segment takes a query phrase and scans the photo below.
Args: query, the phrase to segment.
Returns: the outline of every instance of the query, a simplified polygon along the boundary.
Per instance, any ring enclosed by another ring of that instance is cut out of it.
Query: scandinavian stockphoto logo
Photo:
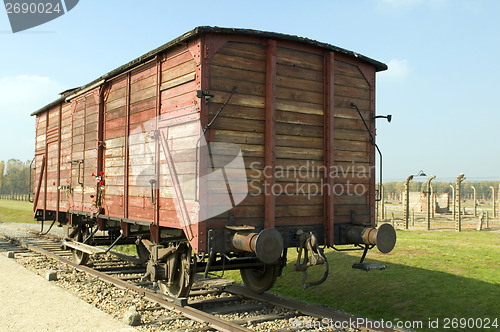
[[[131,127],[128,140],[129,150],[129,184],[132,188],[134,196],[151,197],[152,202],[156,202],[154,190],[159,188],[159,199],[161,208],[167,219],[178,220],[185,227],[191,224],[208,219],[230,210],[244,200],[248,193],[247,177],[242,152],[239,146],[231,143],[213,142],[206,142],[204,135],[200,136],[201,128],[199,120],[186,123],[167,122],[161,116]],[[121,154],[121,150],[116,148],[116,154]],[[109,154],[115,153],[111,148]]]
[[[29,29],[39,25],[43,24],[63,15],[73,9],[78,4],[79,0],[10,0],[4,0],[5,7],[13,33]]]

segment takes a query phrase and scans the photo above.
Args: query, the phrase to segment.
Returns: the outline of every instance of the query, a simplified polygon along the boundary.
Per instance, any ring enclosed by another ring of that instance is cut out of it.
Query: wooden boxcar
[[[377,244],[387,253],[395,244],[395,234],[393,228],[375,229],[375,145],[371,136],[375,136],[375,73],[387,69],[384,64],[350,51],[296,36],[250,30],[209,27],[199,27],[84,86],[63,92],[60,98],[36,112],[36,137],[34,191],[34,215],[39,220],[52,220],[66,226],[68,230],[66,245],[74,249],[76,259],[83,264],[96,249],[94,245],[134,243],[151,279],[158,282],[165,291],[175,296],[185,296],[189,291],[193,273],[227,269],[240,269],[246,285],[259,293],[270,288],[286,262],[286,248],[298,247],[305,255],[294,267],[301,272],[313,264],[327,264],[321,248],[350,244],[366,250]]]

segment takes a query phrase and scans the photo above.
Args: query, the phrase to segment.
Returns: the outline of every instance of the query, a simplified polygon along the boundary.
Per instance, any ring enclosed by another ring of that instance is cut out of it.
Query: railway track
[[[377,331],[361,323],[370,321],[337,311],[288,299],[268,293],[257,295],[249,291],[244,287],[226,279],[202,279],[198,275],[189,297],[182,299],[172,299],[156,291],[157,289],[153,283],[141,280],[146,268],[134,265],[136,257],[114,252],[115,257],[99,255],[92,260],[88,266],[77,265],[72,259],[72,251],[61,249],[62,239],[55,236],[41,236],[33,233],[26,237],[0,234],[0,250],[10,252],[16,257],[26,261],[49,258],[67,267],[110,285],[117,286],[125,298],[130,292],[148,304],[137,305],[134,309],[140,312],[143,317],[142,330],[151,330],[165,328],[166,323],[169,330],[174,330],[170,325],[181,326],[181,330],[230,331],[293,331],[302,330],[341,331]],[[78,276],[77,280],[85,280],[84,276]],[[395,329],[384,329],[384,331],[400,331]],[[103,300],[108,300],[106,295]]]

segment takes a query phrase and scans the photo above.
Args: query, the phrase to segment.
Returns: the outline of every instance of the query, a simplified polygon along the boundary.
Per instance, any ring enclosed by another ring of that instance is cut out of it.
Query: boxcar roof
[[[119,67],[91,82],[78,88],[67,90],[61,93],[61,97],[31,114],[33,116],[44,112],[64,101],[68,96],[93,86],[98,86],[103,81],[114,77],[122,73],[146,62],[152,59],[158,54],[163,52],[181,42],[183,42],[205,33],[233,34],[257,36],[267,38],[297,42],[315,46],[347,55],[361,60],[374,66],[377,71],[382,71],[387,69],[387,65],[383,63],[357,53],[341,48],[325,43],[320,42],[310,39],[292,35],[248,29],[229,28],[200,26],[161,46],[133,60],[126,64]]]

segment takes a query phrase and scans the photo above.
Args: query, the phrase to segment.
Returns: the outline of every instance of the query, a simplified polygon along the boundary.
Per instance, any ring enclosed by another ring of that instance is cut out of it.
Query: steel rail
[[[219,318],[192,307],[188,306],[183,306],[167,301],[160,295],[154,292],[132,284],[126,281],[113,277],[102,272],[97,271],[87,266],[79,265],[68,259],[57,255],[23,240],[10,236],[2,235],[7,239],[27,249],[58,261],[97,278],[109,284],[112,284],[120,288],[130,290],[148,300],[158,304],[166,309],[177,313],[192,320],[202,323],[207,323],[210,327],[223,332],[247,332],[251,330],[231,322]]]
[[[226,292],[255,300],[261,302],[265,302],[280,307],[292,310],[298,311],[303,314],[324,319],[324,318],[342,322],[357,322],[360,320],[374,322],[373,320],[369,320],[363,317],[351,315],[343,312],[331,309],[286,298],[270,293],[257,294],[253,293],[243,286],[237,284],[233,284],[225,289]],[[408,330],[400,329],[379,329],[369,328],[365,326],[356,326],[356,330],[364,332],[381,331],[399,331],[404,332]]]

